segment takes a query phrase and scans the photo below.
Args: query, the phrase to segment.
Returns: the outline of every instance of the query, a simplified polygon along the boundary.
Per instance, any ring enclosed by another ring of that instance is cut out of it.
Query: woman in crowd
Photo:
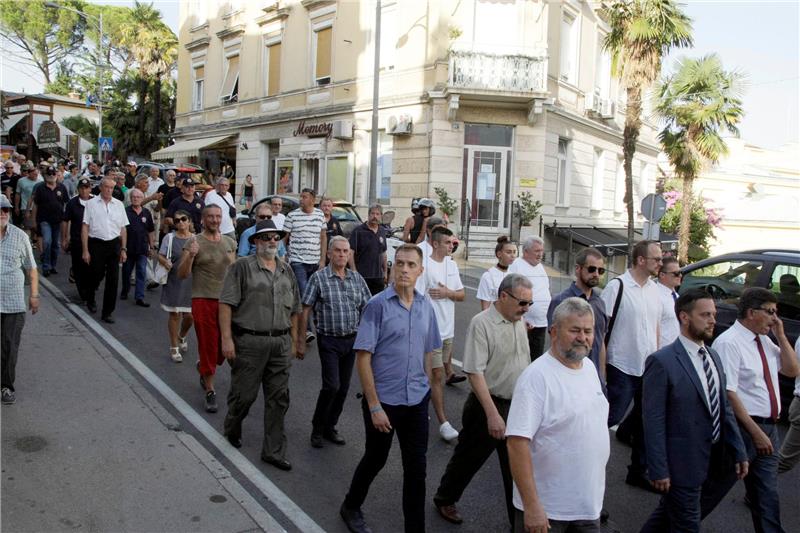
[[[181,257],[184,245],[192,235],[193,224],[190,214],[182,210],[177,210],[173,218],[174,231],[165,236],[161,244],[158,260],[169,272],[167,283],[163,285],[160,303],[162,308],[169,313],[168,326],[170,342],[170,357],[175,363],[182,362],[182,354],[188,350],[187,334],[193,323],[191,311],[191,277],[180,279],[177,274],[177,268],[173,268]]]
[[[517,248],[515,243],[511,242],[508,236],[503,235],[497,238],[497,244],[495,249],[495,253],[498,263],[486,271],[481,277],[476,296],[480,301],[482,310],[486,310],[492,303],[498,299],[497,291],[501,281],[506,276],[508,268],[515,259],[517,254]]]
[[[249,211],[252,207],[253,202],[254,198],[254,186],[252,181],[252,177],[249,173],[245,179],[243,190],[243,196],[245,204],[245,208]]]

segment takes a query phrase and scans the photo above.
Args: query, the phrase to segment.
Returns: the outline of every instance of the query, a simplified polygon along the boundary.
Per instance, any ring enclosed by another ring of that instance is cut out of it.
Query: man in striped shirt
[[[296,277],[300,293],[303,294],[309,279],[316,271],[325,267],[325,251],[327,247],[326,224],[324,215],[322,211],[314,207],[316,192],[310,188],[303,188],[300,197],[300,207],[290,212],[286,217],[283,228],[286,233],[285,242],[288,248],[287,259]],[[311,325],[309,320],[306,336],[307,343],[315,338],[311,330]]]

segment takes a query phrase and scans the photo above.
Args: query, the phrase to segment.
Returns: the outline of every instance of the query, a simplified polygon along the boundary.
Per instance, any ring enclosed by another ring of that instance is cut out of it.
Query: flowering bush
[[[693,207],[690,219],[690,236],[689,261],[693,262],[703,259],[709,256],[711,242],[715,239],[714,234],[715,229],[721,227],[722,216],[718,209],[705,206],[705,198],[695,197],[693,203]],[[680,214],[683,208],[682,193],[678,188],[681,184],[677,181],[667,182],[663,195],[666,201],[666,213],[660,224],[663,231],[674,234],[678,233],[680,222]]]

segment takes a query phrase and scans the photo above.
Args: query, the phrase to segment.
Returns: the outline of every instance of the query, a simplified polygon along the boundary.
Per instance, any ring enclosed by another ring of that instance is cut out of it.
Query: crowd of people
[[[233,447],[242,447],[242,426],[262,387],[265,410],[261,460],[281,470],[291,470],[284,422],[290,399],[288,384],[292,358],[305,358],[309,343],[316,342],[323,382],[309,426],[311,447],[347,444],[338,427],[354,368],[360,381],[365,432],[363,453],[339,510],[350,532],[371,532],[362,510],[371,484],[384,467],[396,433],[403,463],[402,508],[406,531],[425,531],[429,403],[433,404],[441,439],[457,442],[431,501],[443,519],[456,525],[465,521],[457,505],[472,479],[496,450],[510,528],[514,531],[600,532],[610,447],[609,427],[617,427],[617,437],[632,446],[626,483],[663,495],[641,531],[694,531],[737,481],[743,479],[756,532],[782,532],[776,476],[800,462],[800,378],[795,393],[793,422],[781,448],[775,423],[779,415],[778,374],[800,376],[800,364],[777,316],[777,297],[766,289],[746,288],[739,300],[739,316],[734,326],[713,341],[716,310],[711,295],[699,289],[677,292],[681,278],[678,262],[664,257],[658,242],[642,241],[633,246],[631,268],[597,290],[606,272],[604,255],[589,247],[576,255],[573,284],[559,294],[551,295],[542,239],[533,235],[518,245],[501,236],[494,251],[498,263],[483,274],[476,294],[482,309],[463,331],[456,331],[455,306],[466,298],[461,273],[452,256],[455,237],[430,200],[419,201],[389,270],[381,204],[370,205],[367,220],[345,237],[326,200],[317,208],[315,190],[302,189],[299,207],[284,216],[280,197],[259,204],[254,225],[237,238],[232,224],[236,214],[226,177],[218,180],[213,191],[199,195],[193,178],[136,174],[127,193],[114,175],[78,177],[73,192],[49,170],[40,186],[37,167],[23,166],[26,176],[10,185],[7,165],[0,202],[0,276],[11,283],[2,290],[2,402],[15,403],[14,372],[26,311],[37,311],[40,285],[30,237],[38,235],[42,276],[56,272],[59,247],[72,253],[72,274],[80,301],[94,314],[96,290],[105,279],[101,319],[112,324],[117,299],[127,299],[134,278],[134,304],[147,308],[148,259],[154,259],[169,336],[169,358],[179,364],[188,352],[190,329],[194,327],[199,357],[196,366],[206,412],[219,411],[214,375],[226,361],[232,374],[222,432]],[[465,382],[469,389],[458,430],[445,415],[446,387]],[[461,374],[452,365],[456,334],[465,337]],[[27,303],[23,291],[24,272],[31,284]]]

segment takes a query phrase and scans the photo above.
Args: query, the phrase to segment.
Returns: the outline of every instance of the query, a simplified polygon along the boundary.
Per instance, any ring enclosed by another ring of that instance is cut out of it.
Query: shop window
[[[220,95],[220,99],[221,103],[229,103],[238,101],[239,64],[239,55],[237,54],[226,58],[226,70]]]
[[[569,198],[569,187],[570,183],[569,168],[569,140],[560,137],[558,141],[557,166],[556,201],[556,205],[564,207],[568,206]]]
[[[605,155],[603,150],[599,149],[594,149],[594,160],[592,186],[591,209],[596,210],[602,210],[603,206],[604,179],[605,169]]]
[[[328,26],[314,31],[313,35],[315,56],[314,67],[314,77],[316,85],[325,85],[331,83],[332,35],[332,27]]]
[[[560,79],[574,85],[577,84],[578,64],[579,56],[578,52],[579,46],[579,21],[576,15],[564,12],[562,16],[561,25],[560,68]]]
[[[294,159],[276,159],[275,172],[276,194],[290,194],[298,192],[298,186],[297,161]]]
[[[512,147],[513,128],[508,126],[476,124],[467,124],[465,127],[465,139],[464,143],[468,145]]]
[[[204,85],[204,65],[193,67],[193,84],[192,107],[192,111],[203,110]]]
[[[378,171],[376,176],[377,182],[376,187],[378,203],[389,204],[391,197],[391,190],[392,168],[393,163],[392,148],[393,140],[391,135],[381,132],[379,140]]]
[[[326,185],[325,196],[334,200],[348,200],[350,195],[348,193],[348,171],[349,167],[348,163],[348,159],[346,155],[340,156],[326,156],[325,160],[326,168]]]
[[[274,96],[280,92],[280,78],[281,56],[281,41],[266,45],[265,56],[265,74],[266,96]]]

